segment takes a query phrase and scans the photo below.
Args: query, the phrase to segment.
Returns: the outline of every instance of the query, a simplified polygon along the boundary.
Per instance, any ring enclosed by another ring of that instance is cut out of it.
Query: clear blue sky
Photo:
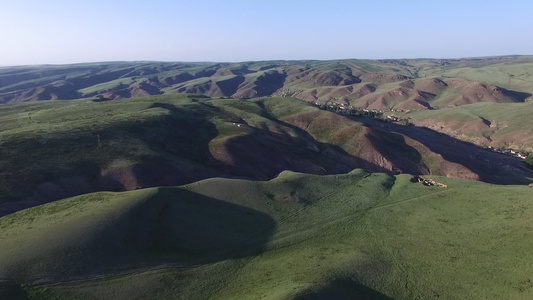
[[[400,58],[449,58],[517,54],[533,55],[533,0],[486,1],[396,1],[384,0],[350,1],[346,0],[314,1],[272,0],[268,1],[214,0],[177,1],[103,0],[82,1],[72,0],[0,0],[0,65],[45,64],[126,60],[191,61],[237,61],[287,59]]]

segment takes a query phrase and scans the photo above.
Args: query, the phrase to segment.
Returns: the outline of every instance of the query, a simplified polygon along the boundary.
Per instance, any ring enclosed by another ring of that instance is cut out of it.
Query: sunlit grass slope
[[[411,114],[416,120],[421,121],[423,125],[445,133],[465,140],[469,140],[479,144],[490,145],[494,147],[505,147],[533,151],[533,122],[531,116],[531,112],[533,109],[533,102],[507,104],[499,103],[479,103],[457,107],[438,110],[432,110],[415,112]]]
[[[0,279],[0,295],[13,295],[25,299],[322,299],[326,298],[351,299],[355,296],[383,299],[527,299],[533,296],[533,287],[531,283],[533,235],[530,219],[533,214],[533,190],[525,186],[501,186],[441,177],[432,177],[449,187],[430,187],[411,182],[411,175],[392,176],[355,170],[349,174],[321,176],[284,172],[274,179],[264,182],[215,178],[176,188],[152,189],[121,193],[97,193],[68,199],[25,210],[0,219]]]
[[[524,57],[513,60],[500,63],[484,63],[480,61],[476,64],[475,62],[467,63],[458,63],[443,67],[422,68],[418,73],[423,77],[433,77],[438,76],[452,78],[462,78],[474,81],[484,82],[494,84],[506,88],[522,92],[533,93],[533,89],[531,85],[533,65],[528,57]]]

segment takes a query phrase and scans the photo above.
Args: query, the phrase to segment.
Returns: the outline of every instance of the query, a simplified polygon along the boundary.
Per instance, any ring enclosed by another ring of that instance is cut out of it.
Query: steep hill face
[[[196,96],[173,96],[163,95],[115,101],[92,101],[88,100],[40,102],[35,104],[5,106],[0,115],[2,145],[0,165],[0,214],[4,215],[21,209],[72,196],[97,191],[120,191],[159,186],[174,186],[213,177],[224,177],[268,180],[285,170],[324,175],[346,173],[356,168],[387,173],[433,174],[498,183],[525,183],[531,171],[521,169],[523,162],[518,159],[500,157],[496,154],[422,128],[394,124],[366,118],[358,118],[340,115],[291,98],[264,98],[253,100],[218,99]]]

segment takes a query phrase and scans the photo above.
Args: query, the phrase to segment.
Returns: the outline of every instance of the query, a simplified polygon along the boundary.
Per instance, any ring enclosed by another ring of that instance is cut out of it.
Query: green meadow
[[[28,209],[0,218],[0,296],[7,299],[331,299],[434,299],[527,299],[533,297],[532,266],[533,229],[530,220],[533,209],[533,190],[526,186],[502,186],[435,176],[430,177],[448,188],[413,183],[411,175],[391,176],[354,169],[350,174],[321,176],[284,171],[270,182],[214,178],[179,187],[157,188],[118,193],[103,192],[79,196]]]

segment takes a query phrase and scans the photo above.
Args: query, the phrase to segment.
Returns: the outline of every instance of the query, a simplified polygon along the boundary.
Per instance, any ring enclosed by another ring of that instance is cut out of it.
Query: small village
[[[490,146],[487,148],[494,152],[508,155],[523,159],[527,159],[528,155],[529,154],[522,151],[512,149],[498,148],[494,148]]]
[[[332,111],[343,114],[347,114],[357,116],[361,116],[381,120],[387,122],[401,122],[405,125],[409,125],[410,117],[406,118],[402,118],[394,115],[395,114],[386,114],[386,112],[393,112],[410,113],[410,110],[398,109],[381,110],[361,108],[350,106],[345,103],[340,103],[332,101],[328,101],[324,104],[314,101],[309,101],[309,103],[321,109]]]
[[[380,110],[361,108],[350,106],[345,103],[340,103],[333,101],[328,101],[324,104],[314,101],[309,101],[309,103],[319,108],[343,114],[347,114],[357,116],[361,116],[376,119],[387,122],[400,122],[405,125],[411,125],[410,121],[412,117],[404,118],[398,117],[393,114],[386,114],[386,112],[397,112],[405,114],[409,114],[411,110],[398,109]],[[494,152],[516,157],[524,160],[528,158],[529,154],[525,151],[507,148],[495,148],[488,146],[487,148]]]

